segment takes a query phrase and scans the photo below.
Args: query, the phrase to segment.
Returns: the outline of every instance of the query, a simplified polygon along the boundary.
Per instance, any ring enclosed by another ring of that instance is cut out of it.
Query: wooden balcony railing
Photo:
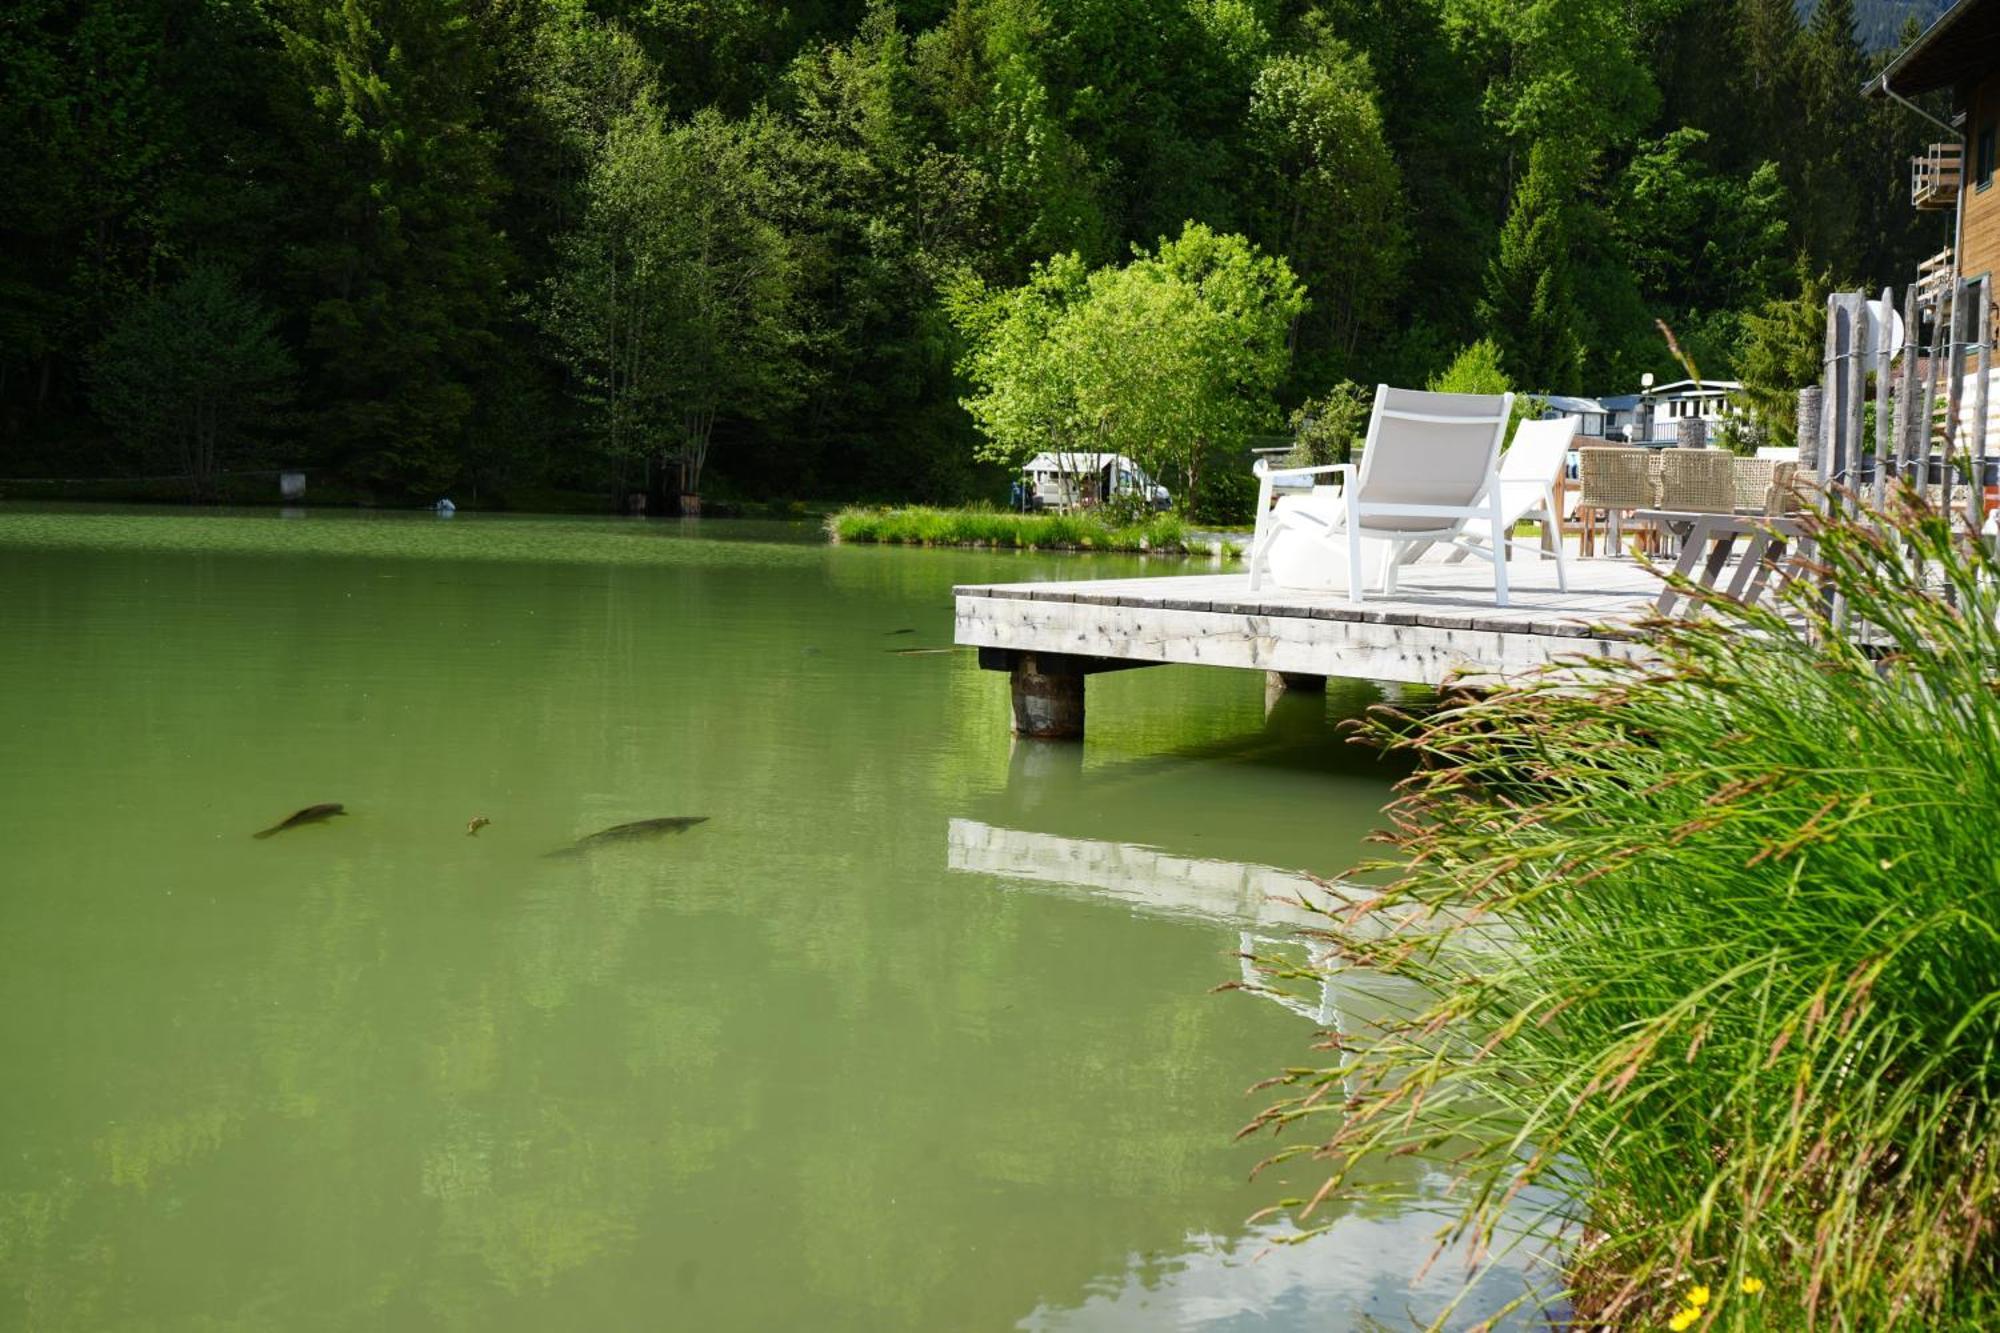
[[[1954,276],[1954,257],[1952,249],[1948,248],[1921,262],[1915,287],[1919,306],[1934,307],[1940,298],[1948,291]]]
[[[1963,177],[1962,146],[1956,143],[1937,143],[1929,146],[1926,153],[1912,158],[1911,204],[1918,210],[1940,210],[1952,208],[1957,201]]]

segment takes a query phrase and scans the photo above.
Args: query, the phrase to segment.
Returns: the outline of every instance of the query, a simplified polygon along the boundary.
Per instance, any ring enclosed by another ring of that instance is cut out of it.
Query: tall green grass
[[[1391,807],[1394,884],[1328,924],[1320,942],[1348,965],[1418,980],[1430,1007],[1320,1045],[1322,1057],[1271,1080],[1283,1092],[1244,1132],[1283,1131],[1274,1159],[1317,1158],[1319,1193],[1280,1203],[1309,1230],[1328,1221],[1326,1201],[1368,1195],[1379,1159],[1414,1154],[1456,1181],[1445,1246],[1498,1247],[1530,1199],[1568,1199],[1537,1216],[1540,1234],[1561,1237],[1564,1285],[1581,1321],[1616,1327],[1766,1329],[1976,1326],[1995,1303],[2000,1212],[2000,656],[1994,560],[1927,510],[1899,510],[1900,537],[1854,519],[1821,526],[1814,557],[1869,636],[1834,635],[1802,581],[1780,611],[1717,603],[1703,620],[1653,626],[1649,662],[1597,661],[1449,708],[1422,720],[1377,718],[1371,736],[1422,761]]]
[[[922,545],[1181,553],[1196,551],[1192,530],[1180,516],[1165,513],[1152,515],[1136,523],[1113,523],[1092,512],[1021,514],[984,508],[951,509],[913,506],[889,509],[848,508],[829,517],[826,527],[835,541]]]

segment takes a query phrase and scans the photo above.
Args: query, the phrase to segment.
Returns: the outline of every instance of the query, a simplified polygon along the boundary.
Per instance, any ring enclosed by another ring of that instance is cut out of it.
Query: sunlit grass
[[[826,527],[835,541],[942,546],[975,546],[1003,548],[1207,553],[1207,544],[1197,545],[1191,527],[1179,516],[1166,513],[1153,515],[1137,523],[1114,524],[1091,512],[1022,514],[985,508],[948,509],[911,506],[888,509],[847,508],[831,516]]]
[[[1868,638],[1832,635],[1802,581],[1788,600],[1792,617],[1723,604],[1702,621],[1655,627],[1650,663],[1598,662],[1442,711],[1419,724],[1382,718],[1375,736],[1424,760],[1393,806],[1396,885],[1325,933],[1346,964],[1415,978],[1436,1001],[1426,1013],[1319,1047],[1323,1057],[1273,1080],[1285,1093],[1250,1128],[1284,1132],[1277,1155],[1323,1162],[1321,1200],[1366,1196],[1378,1160],[1414,1154],[1455,1180],[1453,1243],[1501,1244],[1503,1210],[1553,1195],[1570,1201],[1540,1228],[1563,1237],[1569,1292],[1581,1317],[1615,1327],[1764,1329],[1976,1326],[1996,1290],[1994,1225],[2000,1214],[2000,656],[1994,560],[1927,511],[1904,510],[1897,519],[1921,560],[1906,559],[1899,539],[1854,521],[1824,527],[1815,554]],[[1280,1204],[1309,1229],[1330,1219],[1328,1204],[1303,1196]]]

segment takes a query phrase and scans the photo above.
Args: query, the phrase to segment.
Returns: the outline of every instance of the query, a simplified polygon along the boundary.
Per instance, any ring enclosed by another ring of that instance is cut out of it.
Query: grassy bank
[[[1896,542],[1857,522],[1822,529],[1816,553],[1858,623],[1881,635],[1866,652],[1838,633],[1804,634],[1770,612],[1722,605],[1708,619],[1656,628],[1651,663],[1594,662],[1579,674],[1505,690],[1382,737],[1428,760],[1395,804],[1397,884],[1325,932],[1340,961],[1414,980],[1437,1001],[1429,1010],[1340,1038],[1336,1063],[1279,1077],[1289,1090],[1253,1127],[1288,1132],[1278,1155],[1329,1163],[1300,1193],[1347,1201],[1369,1192],[1372,1160],[1417,1154],[1457,1180],[1462,1242],[1499,1246],[1530,1200],[1561,1199],[1538,1223],[1561,1250],[1578,1314],[1603,1326],[1733,1329],[1977,1327],[2000,1288],[2000,914],[2000,631],[2000,566],[1924,511],[1898,517],[1921,558],[1914,573]],[[1310,1229],[1327,1218],[1302,1196],[1282,1204]],[[1792,609],[1817,618],[1803,579]]]
[[[1133,524],[1115,524],[1091,513],[1024,514],[980,508],[950,509],[915,506],[885,509],[848,508],[833,514],[826,525],[835,541],[941,546],[1208,554],[1212,549],[1185,520],[1171,514],[1156,514]],[[1224,554],[1236,554],[1234,547],[1226,544]]]

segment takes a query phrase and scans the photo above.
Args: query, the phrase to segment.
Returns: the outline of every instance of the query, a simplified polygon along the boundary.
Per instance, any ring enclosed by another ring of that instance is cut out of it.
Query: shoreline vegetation
[[[846,508],[827,518],[826,529],[833,542],[1061,551],[1126,552],[1241,558],[1242,544],[1198,529],[1179,515],[1161,512],[1132,523],[1119,523],[1090,512],[1024,514],[979,507],[953,508],[905,506],[889,508]]]
[[[1703,618],[1653,624],[1647,661],[1594,660],[1449,706],[1419,722],[1387,713],[1372,724],[1373,740],[1422,761],[1388,809],[1391,887],[1327,918],[1307,969],[1270,958],[1261,984],[1275,988],[1356,968],[1417,986],[1430,1000],[1376,1024],[1324,1035],[1317,1054],[1268,1081],[1281,1092],[1243,1131],[1283,1135],[1259,1171],[1288,1161],[1294,1196],[1275,1203],[1309,1236],[1375,1191],[1380,1162],[1413,1154],[1450,1176],[1462,1210],[1439,1243],[1475,1256],[1539,1241],[1561,1255],[1565,1293],[1589,1326],[1727,1329],[1992,1327],[2000,1252],[2000,955],[1993,932],[2000,730],[2000,559],[1907,494],[1888,523],[1847,515],[1811,521],[1816,577],[1791,584],[1781,609],[1712,599]]]

